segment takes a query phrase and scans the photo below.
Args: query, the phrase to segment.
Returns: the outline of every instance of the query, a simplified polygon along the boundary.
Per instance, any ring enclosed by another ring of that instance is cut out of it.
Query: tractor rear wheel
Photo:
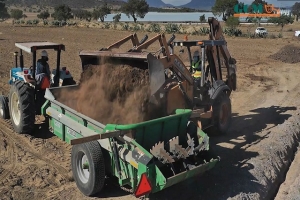
[[[92,196],[100,192],[104,186],[105,180],[105,165],[101,147],[98,141],[93,141],[91,142],[75,145],[72,148],[71,159],[71,163],[73,175],[75,181],[77,186],[82,193],[87,196]]]
[[[11,120],[14,130],[18,133],[30,133],[32,132],[34,128],[35,118],[35,109],[34,92],[34,88],[32,87],[27,83],[18,80],[18,81],[13,82],[15,83],[11,86],[9,97],[9,109]]]
[[[9,112],[8,101],[8,97],[4,96],[0,96],[0,114],[1,118],[5,119],[9,119]]]
[[[214,127],[219,133],[224,134],[226,133],[229,128],[231,121],[231,113],[232,115],[231,106],[231,102],[229,96],[225,93],[223,92],[218,95],[213,104],[213,115]]]

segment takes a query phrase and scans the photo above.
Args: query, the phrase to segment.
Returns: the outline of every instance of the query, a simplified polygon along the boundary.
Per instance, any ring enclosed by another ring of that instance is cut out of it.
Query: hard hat
[[[195,51],[193,56],[195,57],[198,56],[199,58],[199,51],[197,50]]]
[[[41,52],[41,56],[48,57],[48,54],[46,50],[44,50]]]

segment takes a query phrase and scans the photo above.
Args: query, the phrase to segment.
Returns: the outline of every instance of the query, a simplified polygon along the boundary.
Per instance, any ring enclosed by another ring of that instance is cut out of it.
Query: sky
[[[294,3],[298,1],[298,0],[289,1],[283,0],[267,0],[268,3],[273,4],[276,6],[281,7],[287,6],[291,6],[295,4]],[[168,3],[176,6],[183,5],[188,3],[192,0],[162,0],[163,2],[168,4]],[[253,2],[253,0],[240,0],[240,2],[249,3]],[[209,1],[211,0],[206,0]]]

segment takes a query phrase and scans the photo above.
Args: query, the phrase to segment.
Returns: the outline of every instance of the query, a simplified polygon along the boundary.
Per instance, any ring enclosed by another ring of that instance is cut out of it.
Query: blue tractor
[[[35,116],[41,114],[41,107],[45,101],[44,95],[45,93],[45,89],[41,89],[35,77],[36,73],[37,53],[40,50],[53,50],[57,52],[56,65],[56,69],[52,69],[50,80],[50,87],[59,87],[67,85],[75,85],[76,83],[71,74],[66,67],[61,67],[60,64],[61,52],[66,50],[64,45],[50,42],[19,42],[14,45],[19,48],[20,56],[17,50],[14,54],[15,58],[15,67],[10,70],[10,78],[9,82],[10,86],[10,93],[6,96],[0,96],[0,116],[4,119],[11,119],[14,130],[18,133],[30,133],[33,131],[35,122]],[[32,63],[25,66],[24,63],[23,52],[29,53],[32,57]]]

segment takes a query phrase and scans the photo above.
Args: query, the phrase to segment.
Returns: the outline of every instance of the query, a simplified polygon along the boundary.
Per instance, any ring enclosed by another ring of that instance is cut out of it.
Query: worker
[[[43,105],[45,101],[44,97],[46,89],[50,87],[50,79],[51,74],[48,62],[48,55],[47,51],[43,50],[41,53],[41,58],[37,60],[35,77],[36,81],[36,102],[37,106],[36,115],[40,115],[41,114],[40,109],[42,105]]]
[[[200,51],[196,50],[193,55],[193,59],[191,69],[192,76],[194,77],[195,81],[196,81],[200,84],[197,84],[200,86],[201,73],[201,61],[200,57],[199,52]]]
[[[48,54],[46,50],[43,50],[41,53],[41,58],[37,61],[36,70],[36,75],[43,74],[45,74],[48,78],[50,81],[50,70],[48,62],[47,64],[48,60]]]

